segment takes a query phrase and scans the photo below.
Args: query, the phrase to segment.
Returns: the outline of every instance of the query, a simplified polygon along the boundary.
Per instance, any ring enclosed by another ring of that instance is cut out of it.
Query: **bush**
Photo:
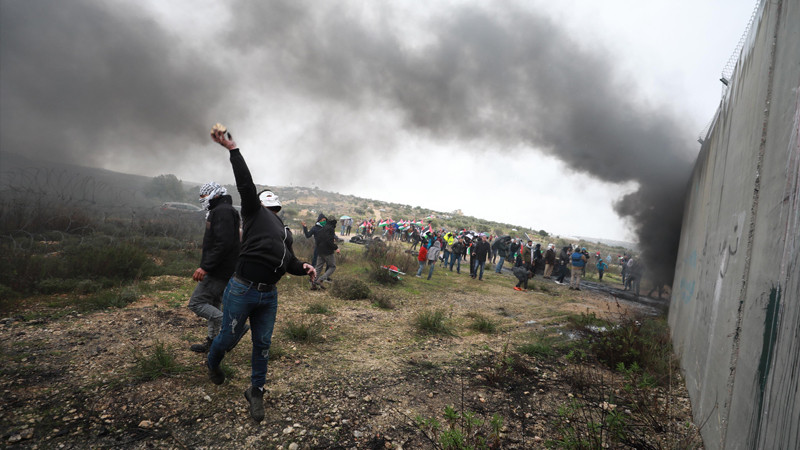
[[[430,334],[452,335],[452,328],[446,323],[445,316],[445,312],[441,310],[437,310],[435,311],[420,311],[415,318],[415,325],[419,332]]]
[[[332,313],[332,312],[328,305],[324,303],[320,302],[316,302],[309,305],[306,309],[306,313],[311,314],[319,314],[328,315]]]
[[[357,300],[369,298],[371,294],[369,286],[361,280],[353,278],[340,278],[332,286],[331,292],[335,297],[347,300]]]
[[[473,317],[473,321],[470,328],[476,331],[488,334],[494,333],[497,329],[497,324],[493,321],[486,317],[482,315],[476,315]]]
[[[677,372],[677,364],[673,356],[668,326],[665,319],[661,317],[644,319],[640,321],[631,319],[623,322],[605,332],[599,332],[591,335],[591,348],[601,362],[613,369],[620,367],[638,367],[644,373],[655,379],[658,384],[663,385],[669,381],[669,374]]]
[[[319,342],[323,340],[322,335],[323,325],[321,321],[317,319],[312,320],[303,320],[297,321],[291,320],[287,321],[284,330],[284,335],[289,339],[293,341],[306,343]]]
[[[122,308],[138,300],[139,296],[138,290],[134,287],[127,287],[119,291],[111,290],[102,291],[89,296],[79,301],[78,308],[85,312],[110,308]]]
[[[179,364],[175,358],[173,349],[167,346],[160,341],[156,341],[149,353],[145,354],[135,348],[133,351],[133,356],[135,360],[134,374],[137,379],[144,380],[153,380],[162,376],[172,376],[187,371],[188,368]]]
[[[379,308],[384,309],[391,310],[395,309],[395,305],[390,298],[384,295],[376,294],[372,296],[373,304]]]
[[[49,278],[39,281],[36,285],[36,290],[38,293],[47,295],[52,294],[68,292],[75,290],[78,283],[77,280],[71,280],[59,278]]]
[[[77,282],[74,289],[75,293],[84,295],[98,292],[103,289],[103,284],[97,281],[86,279]]]
[[[521,353],[529,356],[543,359],[547,359],[551,358],[555,356],[555,352],[553,348],[545,343],[539,342],[534,342],[521,345],[517,347],[517,351]]]

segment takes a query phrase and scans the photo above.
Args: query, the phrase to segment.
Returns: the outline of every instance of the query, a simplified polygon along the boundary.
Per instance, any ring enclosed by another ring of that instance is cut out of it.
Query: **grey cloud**
[[[143,132],[177,147],[206,141],[205,129],[220,111],[236,111],[243,120],[247,107],[226,99],[245,98],[252,92],[256,103],[277,89],[307,100],[320,119],[295,144],[315,151],[315,158],[295,162],[297,170],[313,171],[324,158],[330,174],[352,174],[381,141],[392,142],[388,124],[347,122],[346,117],[370,117],[370,111],[397,115],[406,132],[444,141],[479,141],[491,143],[499,150],[523,145],[559,158],[576,171],[610,182],[639,182],[641,189],[616,201],[616,212],[631,220],[651,267],[671,279],[683,206],[683,192],[692,160],[683,140],[689,133],[679,117],[637,99],[635,82],[620,76],[606,52],[577,44],[557,23],[508,2],[493,2],[485,7],[459,5],[428,19],[426,44],[409,45],[400,16],[387,15],[380,23],[367,23],[348,9],[353,3],[324,4],[296,0],[266,2],[243,0],[231,4],[228,30],[219,40],[221,52],[247,70],[231,71],[209,62],[135,9],[111,10],[91,2],[4,2],[0,30],[3,148],[29,147],[43,154],[60,154],[73,160],[104,155],[103,145],[113,139],[137,140]],[[581,174],[565,175],[564,183],[580,183]],[[143,151],[155,156],[159,150],[143,147]],[[176,148],[172,159],[183,154]],[[350,111],[341,117],[335,111]]]

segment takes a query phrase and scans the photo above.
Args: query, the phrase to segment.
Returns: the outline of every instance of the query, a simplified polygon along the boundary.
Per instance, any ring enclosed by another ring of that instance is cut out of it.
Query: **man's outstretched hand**
[[[212,140],[229,150],[237,148],[237,143],[233,140],[231,135],[225,131],[221,130],[214,128],[216,129],[212,129],[211,136]]]
[[[303,268],[306,272],[308,276],[309,275],[312,282],[314,281],[317,275],[315,268],[310,264],[306,263],[303,263]]]

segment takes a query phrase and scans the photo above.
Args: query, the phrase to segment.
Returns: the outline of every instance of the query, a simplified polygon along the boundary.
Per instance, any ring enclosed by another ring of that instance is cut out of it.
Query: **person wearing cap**
[[[608,264],[604,262],[604,261],[601,257],[596,264],[596,266],[598,273],[598,277],[599,281],[603,281],[602,280],[604,273],[608,266]]]
[[[239,236],[240,218],[238,212],[233,208],[232,199],[224,187],[212,181],[201,186],[199,193],[199,201],[207,212],[200,264],[191,277],[198,283],[189,300],[188,308],[200,317],[207,320],[207,335],[204,342],[190,346],[191,351],[202,353],[207,352],[213,340],[220,332],[223,315],[221,308],[223,293],[230,278],[234,271],[239,252]],[[247,333],[247,325],[242,334]]]
[[[221,332],[215,337],[208,352],[207,363],[209,378],[215,384],[220,385],[225,381],[225,374],[219,366],[227,350],[243,329],[246,321],[250,321],[252,345],[250,386],[245,390],[244,395],[249,404],[250,415],[257,423],[264,419],[263,397],[271,340],[276,318],[278,298],[276,285],[283,275],[287,273],[300,276],[307,275],[314,281],[316,272],[313,266],[296,258],[292,248],[293,239],[290,229],[285,225],[277,214],[281,207],[278,197],[269,190],[258,193],[250,172],[238,147],[229,134],[215,127],[211,134],[213,140],[227,149],[241,200],[241,212],[243,224],[240,253],[233,275],[229,281],[223,297],[223,316]]]

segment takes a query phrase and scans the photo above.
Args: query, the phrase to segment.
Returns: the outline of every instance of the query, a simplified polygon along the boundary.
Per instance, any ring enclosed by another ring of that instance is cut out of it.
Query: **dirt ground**
[[[169,277],[147,281],[168,288],[150,293],[124,308],[84,314],[32,304],[0,322],[0,433],[3,447],[14,448],[339,448],[400,449],[437,448],[436,436],[418,427],[415,417],[442,419],[447,404],[487,421],[495,414],[503,418],[500,448],[545,448],[560,436],[553,425],[562,407],[583,396],[575,384],[576,374],[590,374],[608,384],[607,390],[620,393],[621,378],[593,362],[577,367],[563,357],[540,360],[514,352],[514,348],[543,333],[559,334],[567,313],[589,313],[616,319],[629,312],[652,313],[649,309],[589,290],[577,292],[537,277],[532,284],[545,287],[528,293],[514,291],[512,276],[488,271],[483,282],[438,268],[432,283],[409,275],[395,288],[372,287],[394,303],[395,309],[380,309],[366,300],[344,302],[327,291],[309,291],[303,278],[285,277],[279,286],[279,310],[273,344],[281,350],[270,363],[267,377],[266,418],[259,424],[250,419],[243,393],[249,384],[251,346],[248,335],[223,361],[232,374],[221,387],[208,381],[204,355],[188,351],[189,344],[202,341],[206,324],[185,307],[194,284],[189,280]],[[671,447],[692,432],[689,401],[682,388],[651,400],[665,404],[663,435],[652,438],[653,448]],[[144,382],[135,376],[138,355],[146,355],[162,343],[186,370]],[[453,335],[421,335],[412,323],[420,310],[445,310]],[[284,336],[283,330],[288,321],[322,321],[323,341],[311,344],[294,343]],[[469,328],[477,313],[497,323],[497,332],[486,334]],[[328,315],[310,314],[305,311],[313,303],[325,304],[331,311]]]

